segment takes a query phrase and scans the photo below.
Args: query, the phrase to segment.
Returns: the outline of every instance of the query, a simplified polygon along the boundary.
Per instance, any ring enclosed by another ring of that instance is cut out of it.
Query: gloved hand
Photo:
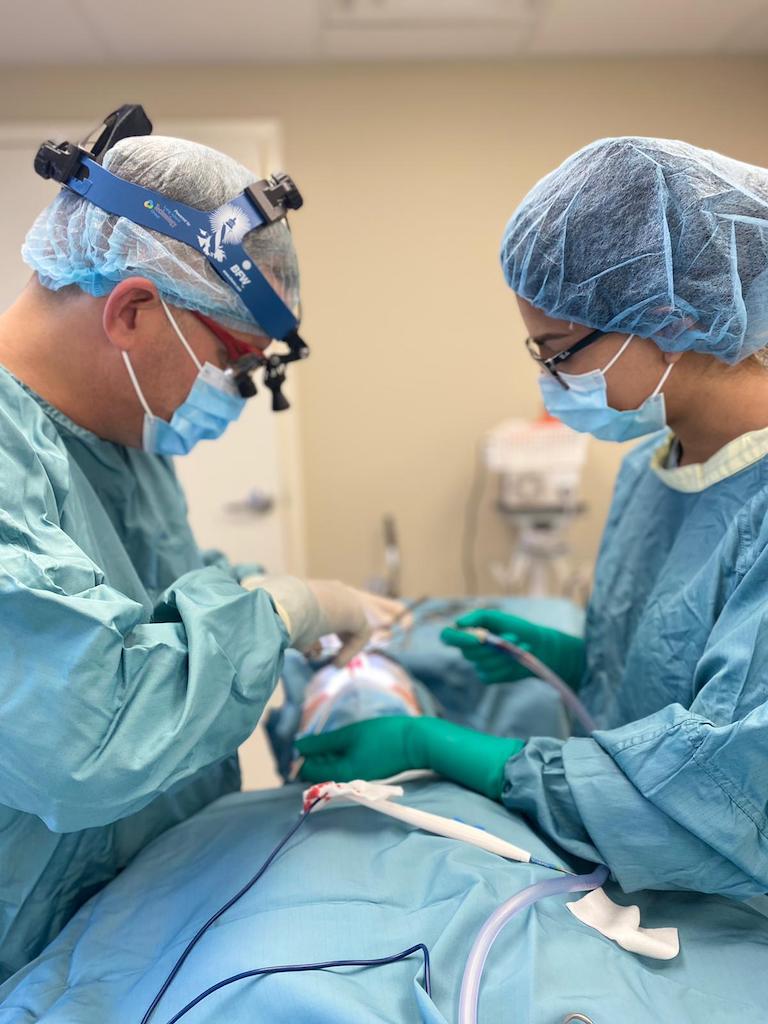
[[[308,580],[307,585],[320,610],[321,618],[318,635],[313,638],[313,643],[322,636],[334,634],[340,638],[343,646],[334,660],[336,666],[344,666],[365,647],[372,635],[372,628],[368,618],[370,613],[376,619],[367,595],[338,581],[316,580]],[[298,643],[295,645],[303,651],[312,646]]]
[[[296,742],[296,747],[305,760],[299,774],[302,779],[313,782],[382,779],[410,769],[430,769],[468,788],[498,800],[503,788],[504,765],[508,759],[524,748],[524,741],[491,736],[433,717],[390,716],[359,722],[329,733],[303,737]]]
[[[483,628],[529,651],[555,672],[574,690],[580,683],[585,669],[585,645],[583,639],[549,628],[537,625],[524,619],[495,610],[480,609],[466,614],[457,620],[457,626]],[[517,681],[531,675],[530,671],[518,663],[508,654],[459,629],[445,628],[441,635],[442,642],[459,648],[464,656],[473,664],[481,680],[486,683]]]
[[[412,627],[414,617],[408,611],[408,607],[405,602],[362,590],[355,589],[354,592],[359,595],[360,599],[363,604],[367,620],[374,633],[387,631],[396,621],[401,628],[406,630]]]
[[[345,665],[368,643],[373,630],[386,629],[396,619],[400,619],[406,607],[403,603],[353,588],[337,581],[317,580],[304,581],[290,576],[259,575],[244,578],[240,584],[248,590],[263,589],[269,593],[291,637],[291,645],[304,653],[310,650],[322,636],[337,634],[344,644],[333,662],[339,666]]]

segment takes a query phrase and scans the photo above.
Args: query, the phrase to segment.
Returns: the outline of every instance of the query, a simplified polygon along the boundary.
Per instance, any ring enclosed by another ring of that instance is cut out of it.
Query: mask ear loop
[[[636,337],[632,333],[623,344],[618,351],[601,372],[605,375],[608,372],[624,353],[632,341]]]
[[[160,297],[161,304],[177,336],[183,345],[199,371],[202,370],[202,365],[183,334],[180,329],[173,315],[164,300]]]
[[[625,351],[636,336],[631,334],[613,358],[609,362],[601,372],[605,375],[610,368],[614,365]],[[656,396],[660,393],[670,374],[675,364],[671,362],[660,379],[659,383],[653,392],[650,397],[652,398]]]
[[[148,404],[141,388],[127,352],[123,350],[122,356],[136,394],[147,416],[155,418]]]
[[[670,363],[664,373],[658,385],[650,397],[652,398],[658,395],[661,391],[669,376],[669,375],[674,367],[674,363]]]
[[[122,356],[132,384],[142,407],[147,416],[154,418],[139,382],[127,352],[123,351]],[[181,331],[173,315],[164,300],[160,297],[161,304],[175,332],[199,371],[202,370],[202,365]]]

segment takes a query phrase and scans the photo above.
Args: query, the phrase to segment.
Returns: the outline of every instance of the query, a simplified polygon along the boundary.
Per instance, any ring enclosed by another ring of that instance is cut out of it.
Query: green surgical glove
[[[382,779],[410,769],[430,769],[451,780],[497,801],[502,794],[505,762],[524,748],[524,741],[491,736],[433,717],[392,716],[362,721],[325,734],[307,736],[297,741],[296,747],[305,760],[300,771],[300,778],[313,782]]]
[[[457,620],[457,627],[484,628],[500,637],[529,651],[555,672],[574,690],[580,683],[585,669],[585,645],[583,639],[549,628],[537,625],[521,618],[498,611],[481,609],[466,614]],[[457,647],[474,666],[481,680],[486,683],[518,681],[531,675],[530,671],[518,663],[509,655],[458,629],[446,627],[440,636],[444,643]]]

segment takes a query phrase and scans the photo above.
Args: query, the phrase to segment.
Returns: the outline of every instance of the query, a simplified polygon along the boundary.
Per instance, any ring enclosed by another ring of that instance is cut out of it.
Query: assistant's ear
[[[685,353],[681,351],[676,352],[663,352],[664,360],[667,364],[674,364],[678,362],[682,357]]]
[[[136,276],[120,281],[106,298],[102,319],[102,326],[109,341],[119,349],[129,351],[142,341],[146,333],[144,326],[146,322],[141,315],[162,308],[156,286],[146,278]]]

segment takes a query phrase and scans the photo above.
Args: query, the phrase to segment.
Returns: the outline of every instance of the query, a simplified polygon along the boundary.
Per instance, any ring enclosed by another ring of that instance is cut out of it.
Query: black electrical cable
[[[200,993],[166,1023],[175,1024],[190,1011],[211,995],[225,987],[245,979],[272,974],[296,972],[307,972],[342,967],[365,967],[386,965],[401,961],[419,951],[423,953],[424,959],[425,991],[431,998],[430,958],[427,947],[423,944],[417,944],[399,953],[376,959],[347,960],[329,961],[315,964],[289,965],[256,969],[242,972],[220,981]]]
[[[141,1024],[148,1024],[159,1004],[194,947],[213,924],[248,892],[260,879],[289,841],[307,819],[312,810],[318,801],[316,799],[300,816],[296,823],[269,855],[257,872],[247,883],[203,924],[188,944],[174,965],[154,999],[142,1018]]]
[[[359,966],[363,967],[387,965],[407,958],[420,950],[424,957],[424,987],[427,995],[431,997],[431,978],[429,952],[425,944],[419,943],[399,953],[386,957],[367,960],[342,960],[300,965],[284,965],[251,970],[223,979],[199,994],[170,1020],[167,1024],[175,1024],[192,1009],[206,998],[222,988],[244,979],[271,974],[305,972],[335,968]],[[256,884],[309,816],[314,807],[320,802],[320,797],[312,802],[300,816],[296,823],[272,851],[259,869],[248,882],[203,924],[187,945],[175,963],[142,1019],[141,1024],[148,1024],[190,953],[209,928]]]

